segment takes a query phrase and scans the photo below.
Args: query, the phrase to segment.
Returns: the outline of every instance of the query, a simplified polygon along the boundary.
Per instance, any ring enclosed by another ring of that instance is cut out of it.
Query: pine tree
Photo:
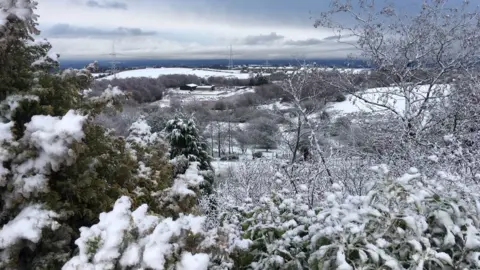
[[[166,134],[166,138],[170,146],[170,158],[173,159],[182,156],[186,158],[191,162],[199,162],[199,168],[203,173],[206,180],[202,187],[202,188],[207,196],[213,192],[213,169],[211,165],[211,158],[208,153],[207,144],[200,135],[193,118],[187,119],[186,121],[179,116],[176,116],[175,118],[167,122],[167,125],[165,129]]]
[[[170,154],[171,158],[183,155],[191,161],[195,161],[200,163],[200,170],[208,170],[212,168],[210,163],[211,159],[209,155],[206,143],[204,142],[199,134],[195,121],[191,118],[185,121],[178,116],[168,122],[166,127],[167,137],[171,147]]]

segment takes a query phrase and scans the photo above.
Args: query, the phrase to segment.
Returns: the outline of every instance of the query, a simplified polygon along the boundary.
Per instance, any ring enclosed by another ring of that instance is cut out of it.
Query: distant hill
[[[225,68],[228,64],[228,60],[222,59],[187,60],[177,59],[170,59],[166,60],[156,59],[117,59],[119,69],[125,69],[143,67],[196,67]],[[366,67],[365,62],[358,60],[354,61],[346,59],[309,59],[305,62],[309,64],[315,63],[319,66],[334,67],[341,67],[362,68]],[[94,60],[87,60],[61,59],[60,66],[62,68],[81,68]],[[276,65],[280,66],[291,65],[298,65],[301,63],[296,60],[292,59],[277,59],[273,60],[268,60],[269,65]],[[265,60],[236,59],[234,62],[235,65],[261,65],[265,64]],[[110,67],[110,60],[103,60],[97,59],[99,63],[100,67]]]

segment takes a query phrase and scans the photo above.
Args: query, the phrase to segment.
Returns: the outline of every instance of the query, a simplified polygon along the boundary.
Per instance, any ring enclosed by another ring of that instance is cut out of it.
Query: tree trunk
[[[301,127],[302,126],[301,121],[301,117],[299,113],[298,118],[297,128],[296,137],[295,146],[293,150],[293,154],[291,162],[292,165],[296,160],[297,153],[300,145]]]

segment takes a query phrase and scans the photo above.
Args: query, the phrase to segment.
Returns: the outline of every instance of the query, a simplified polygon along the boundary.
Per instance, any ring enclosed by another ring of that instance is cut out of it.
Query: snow
[[[12,135],[11,129],[14,125],[14,122],[10,122],[6,123],[0,123],[0,143],[11,140],[13,137],[13,133]]]
[[[100,96],[91,98],[92,101],[97,102],[104,102],[108,105],[106,106],[111,106],[113,101],[117,98],[125,95],[122,90],[118,87],[117,86],[113,87],[111,86],[113,85],[108,85],[107,89],[104,90]],[[86,92],[83,93],[88,95],[88,91]]]
[[[216,76],[221,77],[229,77],[243,79],[250,79],[250,74],[246,73],[235,73],[218,70],[219,71],[209,69],[209,70],[202,69],[184,68],[147,68],[145,69],[132,70],[120,72],[116,74],[116,78],[121,79],[136,77],[143,77],[156,78],[160,76],[167,75],[181,74],[184,75],[195,75],[204,78]],[[102,78],[97,79],[99,80],[103,80],[105,79],[110,80],[114,78],[113,75]]]
[[[75,256],[63,266],[62,270],[87,269],[110,269],[117,265],[122,268],[129,267],[136,269],[146,268],[153,269],[165,269],[166,261],[170,262],[176,258],[181,258],[177,264],[177,269],[207,269],[210,259],[207,254],[198,253],[194,255],[184,250],[182,246],[185,241],[178,238],[185,237],[190,233],[199,234],[203,233],[205,217],[181,214],[179,218],[175,219],[170,218],[160,219],[159,217],[147,214],[148,206],[144,204],[131,213],[131,201],[128,197],[124,196],[117,200],[112,211],[100,214],[100,222],[89,228],[82,227],[80,237],[74,242],[79,248],[79,255]],[[126,247],[123,252],[121,246]]]
[[[11,121],[11,117],[14,112],[18,107],[21,101],[26,100],[35,101],[39,101],[39,97],[34,95],[10,95],[0,104],[3,106],[8,106],[8,110],[4,116],[5,117]]]
[[[95,252],[92,263],[100,269],[105,269],[113,266],[112,261],[120,256],[119,247],[123,240],[123,233],[128,230],[130,226],[130,212],[131,202],[129,198],[124,196],[117,200],[112,211],[107,213],[100,213],[99,223],[89,228],[85,227],[80,228],[80,238],[75,241],[75,243],[79,249],[79,256],[73,258],[61,269],[78,269],[77,266],[88,263],[90,255],[89,250],[93,247],[92,244],[96,242],[98,247],[94,252]],[[129,263],[131,262],[131,258],[127,258],[130,260],[124,259]]]
[[[141,248],[139,245],[135,244],[131,244],[125,251],[120,260],[120,264],[126,266],[133,266],[139,264],[139,260],[141,255]]]
[[[143,258],[145,266],[155,269],[164,269],[165,257],[168,256],[177,244],[171,242],[172,238],[180,236],[182,229],[201,228],[204,221],[204,217],[197,217],[190,215],[186,216],[182,216],[178,219],[174,220],[171,218],[164,219],[161,223],[157,225],[153,233],[146,238],[145,249],[143,253]],[[195,233],[195,229],[191,231]]]
[[[371,102],[373,102],[390,107],[401,115],[403,115],[405,111],[405,96],[399,87],[384,87],[380,88],[374,88],[368,89],[363,92],[358,94],[361,98]],[[352,95],[347,95],[345,101],[332,103],[328,104],[327,108],[327,112],[332,112],[339,116],[346,115],[346,114],[363,112],[372,113],[381,113],[389,111],[386,108],[366,102]],[[429,85],[422,85],[418,86],[412,86],[410,97],[411,95],[412,104],[420,105],[421,100],[425,97],[429,87]],[[434,85],[434,92],[445,94],[447,94],[450,88],[450,85]],[[434,102],[433,97],[430,101]]]
[[[26,129],[24,138],[26,138],[41,151],[35,163],[36,167],[39,171],[43,171],[46,164],[51,164],[53,170],[57,170],[60,164],[53,159],[56,158],[61,158],[67,153],[69,149],[67,145],[84,138],[83,128],[83,124],[88,117],[79,114],[73,110],[69,110],[63,117],[54,117],[46,115],[37,115],[33,116],[30,122],[25,125]]]
[[[140,117],[139,119],[132,124],[129,130],[129,135],[127,138],[127,142],[130,144],[135,143],[133,144],[138,144],[140,146],[144,147],[155,142],[158,138],[158,134],[157,133],[153,133],[151,132],[151,128],[148,124],[144,117]]]
[[[339,270],[353,270],[353,267],[346,262],[345,254],[343,248],[339,247],[337,253],[336,260],[336,264],[338,265],[336,269]]]
[[[112,87],[110,84],[109,87],[102,93],[101,98],[106,99],[110,99],[117,96],[122,96],[125,94],[119,89],[121,88],[116,87]]]
[[[108,75],[110,73],[91,73],[94,78],[96,78],[100,76]]]
[[[110,260],[119,256],[119,247],[123,240],[123,239],[116,236],[122,235],[124,231],[128,229],[130,222],[126,217],[128,217],[131,203],[128,197],[122,197],[115,203],[114,210],[109,213],[104,213],[100,214],[100,221],[98,225],[95,225],[88,229],[84,228],[80,229],[81,233],[81,237],[88,237],[94,234],[100,234],[101,230],[106,233],[101,234],[100,247],[97,251],[94,257],[94,262],[109,262]],[[83,248],[88,248],[88,246],[83,245],[85,243],[75,241],[81,250]]]
[[[474,226],[470,225],[469,227],[468,225],[467,231],[465,247],[470,250],[475,250],[479,248],[480,248],[480,235],[478,231]]]
[[[41,65],[45,63],[49,60],[51,60],[55,62],[58,62],[59,58],[59,55],[56,53],[50,50],[51,51],[48,51],[46,56],[36,60],[32,63],[32,66]]]
[[[55,117],[43,115],[37,115],[33,116],[30,122],[24,125],[26,128],[24,137],[21,140],[30,146],[35,148],[37,152],[37,156],[26,160],[17,164],[12,165],[12,170],[14,174],[13,181],[14,190],[13,194],[21,194],[27,197],[33,192],[46,192],[48,188],[46,175],[52,170],[57,171],[62,164],[70,164],[75,161],[75,156],[73,152],[69,147],[73,142],[82,140],[84,136],[83,129],[83,124],[87,117],[77,114],[74,110],[69,110],[64,117]]]
[[[181,261],[177,266],[176,270],[206,270],[208,269],[209,259],[209,255],[201,253],[193,255],[189,252],[184,252],[182,255]]]
[[[19,0],[2,0],[0,3],[0,26],[4,25],[9,14],[14,14],[20,19],[25,21],[30,19],[34,16],[33,11],[34,6],[35,8],[35,2],[31,3],[29,1]]]
[[[279,101],[276,101],[276,102],[269,104],[257,106],[257,109],[270,110],[274,111],[278,110],[283,111],[281,110],[286,110],[293,109],[294,107],[294,105],[290,103],[283,103]]]
[[[52,211],[44,210],[41,205],[36,204],[25,207],[17,216],[2,227],[0,231],[0,249],[5,249],[21,240],[27,240],[36,243],[40,240],[43,229],[49,227],[52,229],[56,228],[57,224],[53,219],[57,217],[58,215]]]
[[[181,197],[188,195],[195,195],[194,191],[189,188],[192,187],[196,187],[204,181],[203,177],[199,175],[198,166],[198,162],[192,162],[189,167],[184,174],[178,175],[174,182],[172,187],[170,189],[173,195],[178,195]]]

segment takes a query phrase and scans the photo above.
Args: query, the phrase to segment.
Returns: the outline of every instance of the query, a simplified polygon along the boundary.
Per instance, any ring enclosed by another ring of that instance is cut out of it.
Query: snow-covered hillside
[[[172,75],[176,74],[191,75],[195,75],[203,78],[216,76],[223,77],[229,77],[242,79],[246,79],[250,78],[250,73],[241,73],[238,71],[231,71],[215,70],[209,69],[207,70],[203,69],[181,68],[147,68],[143,69],[124,71],[120,72],[116,74],[116,77],[120,79],[136,77],[143,77],[156,78],[163,75]],[[98,79],[101,80],[108,79],[112,79],[115,77],[112,75]]]
[[[384,87],[380,88],[374,88],[368,89],[360,96],[368,101],[377,103],[388,107],[395,110],[398,114],[402,115],[405,109],[405,93],[402,93],[398,87]],[[340,116],[352,113],[368,112],[369,113],[380,113],[387,110],[384,106],[380,106],[368,103],[352,95],[347,95],[345,101],[341,102],[330,103],[328,106],[327,111],[335,115]],[[420,85],[411,89],[410,94],[411,104],[417,104],[425,99],[425,96],[428,91],[429,85]],[[440,94],[444,95],[448,94],[450,87],[449,85],[440,85],[435,85],[432,89],[431,98],[431,102],[435,102],[434,97]]]

